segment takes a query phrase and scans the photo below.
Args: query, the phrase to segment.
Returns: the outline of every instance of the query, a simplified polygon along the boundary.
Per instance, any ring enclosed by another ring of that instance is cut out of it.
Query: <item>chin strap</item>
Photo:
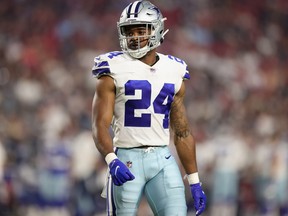
[[[169,29],[166,29],[166,30],[163,34],[160,40],[160,44],[162,44],[164,41],[164,36],[168,33]]]
[[[164,39],[164,37],[169,31],[169,29],[166,29],[164,33],[163,33],[161,38],[160,43],[163,43]],[[163,22],[165,21],[168,19],[165,17],[163,18],[162,18],[161,22],[165,23]]]
[[[162,39],[164,39],[164,37],[169,31],[169,29],[166,29],[162,36]]]

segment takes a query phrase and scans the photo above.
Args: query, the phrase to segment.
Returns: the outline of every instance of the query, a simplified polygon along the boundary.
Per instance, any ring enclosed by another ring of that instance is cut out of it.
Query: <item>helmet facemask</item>
[[[119,27],[120,33],[119,31],[120,39],[120,45],[123,51],[128,53],[130,55],[135,58],[141,58],[145,55],[151,50],[155,48],[160,45],[160,44],[159,40],[156,39],[155,30],[154,26],[150,24],[146,23],[147,24],[124,25]],[[135,28],[143,29],[139,31],[145,32],[145,34],[140,34],[137,36],[135,36],[127,34],[129,28],[130,29],[134,27]],[[142,43],[145,42],[145,44]]]

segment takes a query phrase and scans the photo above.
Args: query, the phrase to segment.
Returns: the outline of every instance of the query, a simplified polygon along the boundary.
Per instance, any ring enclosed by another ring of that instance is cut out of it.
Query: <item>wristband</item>
[[[194,173],[187,175],[187,178],[190,186],[192,184],[200,183],[199,176],[198,177],[198,172],[197,172],[195,173]]]
[[[105,157],[105,160],[108,165],[115,159],[117,159],[117,157],[115,153],[114,152],[110,152],[112,153],[108,153]]]

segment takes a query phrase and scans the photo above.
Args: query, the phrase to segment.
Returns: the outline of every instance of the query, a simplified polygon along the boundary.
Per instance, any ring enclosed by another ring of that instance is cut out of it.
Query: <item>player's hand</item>
[[[191,184],[190,187],[190,188],[194,202],[194,206],[196,211],[196,216],[198,216],[202,214],[202,213],[205,209],[206,205],[206,196],[204,192],[201,187],[201,184],[199,183],[195,184]]]
[[[135,178],[133,174],[130,171],[127,166],[118,159],[114,159],[109,165],[110,173],[112,177],[113,183],[118,186],[120,186],[124,184],[126,182],[134,179]]]

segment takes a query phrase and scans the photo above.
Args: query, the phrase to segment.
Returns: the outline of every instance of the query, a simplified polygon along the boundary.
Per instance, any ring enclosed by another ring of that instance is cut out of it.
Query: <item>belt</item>
[[[148,145],[140,145],[142,146],[131,147],[125,148],[121,147],[117,147],[117,149],[145,149],[154,147],[155,148],[163,147],[167,147],[167,145],[154,145],[156,146]]]
[[[131,147],[134,148],[139,148],[144,149],[152,147],[157,147],[155,148],[160,147],[166,147],[166,145],[154,145],[156,146],[148,145],[141,145],[143,146]]]

